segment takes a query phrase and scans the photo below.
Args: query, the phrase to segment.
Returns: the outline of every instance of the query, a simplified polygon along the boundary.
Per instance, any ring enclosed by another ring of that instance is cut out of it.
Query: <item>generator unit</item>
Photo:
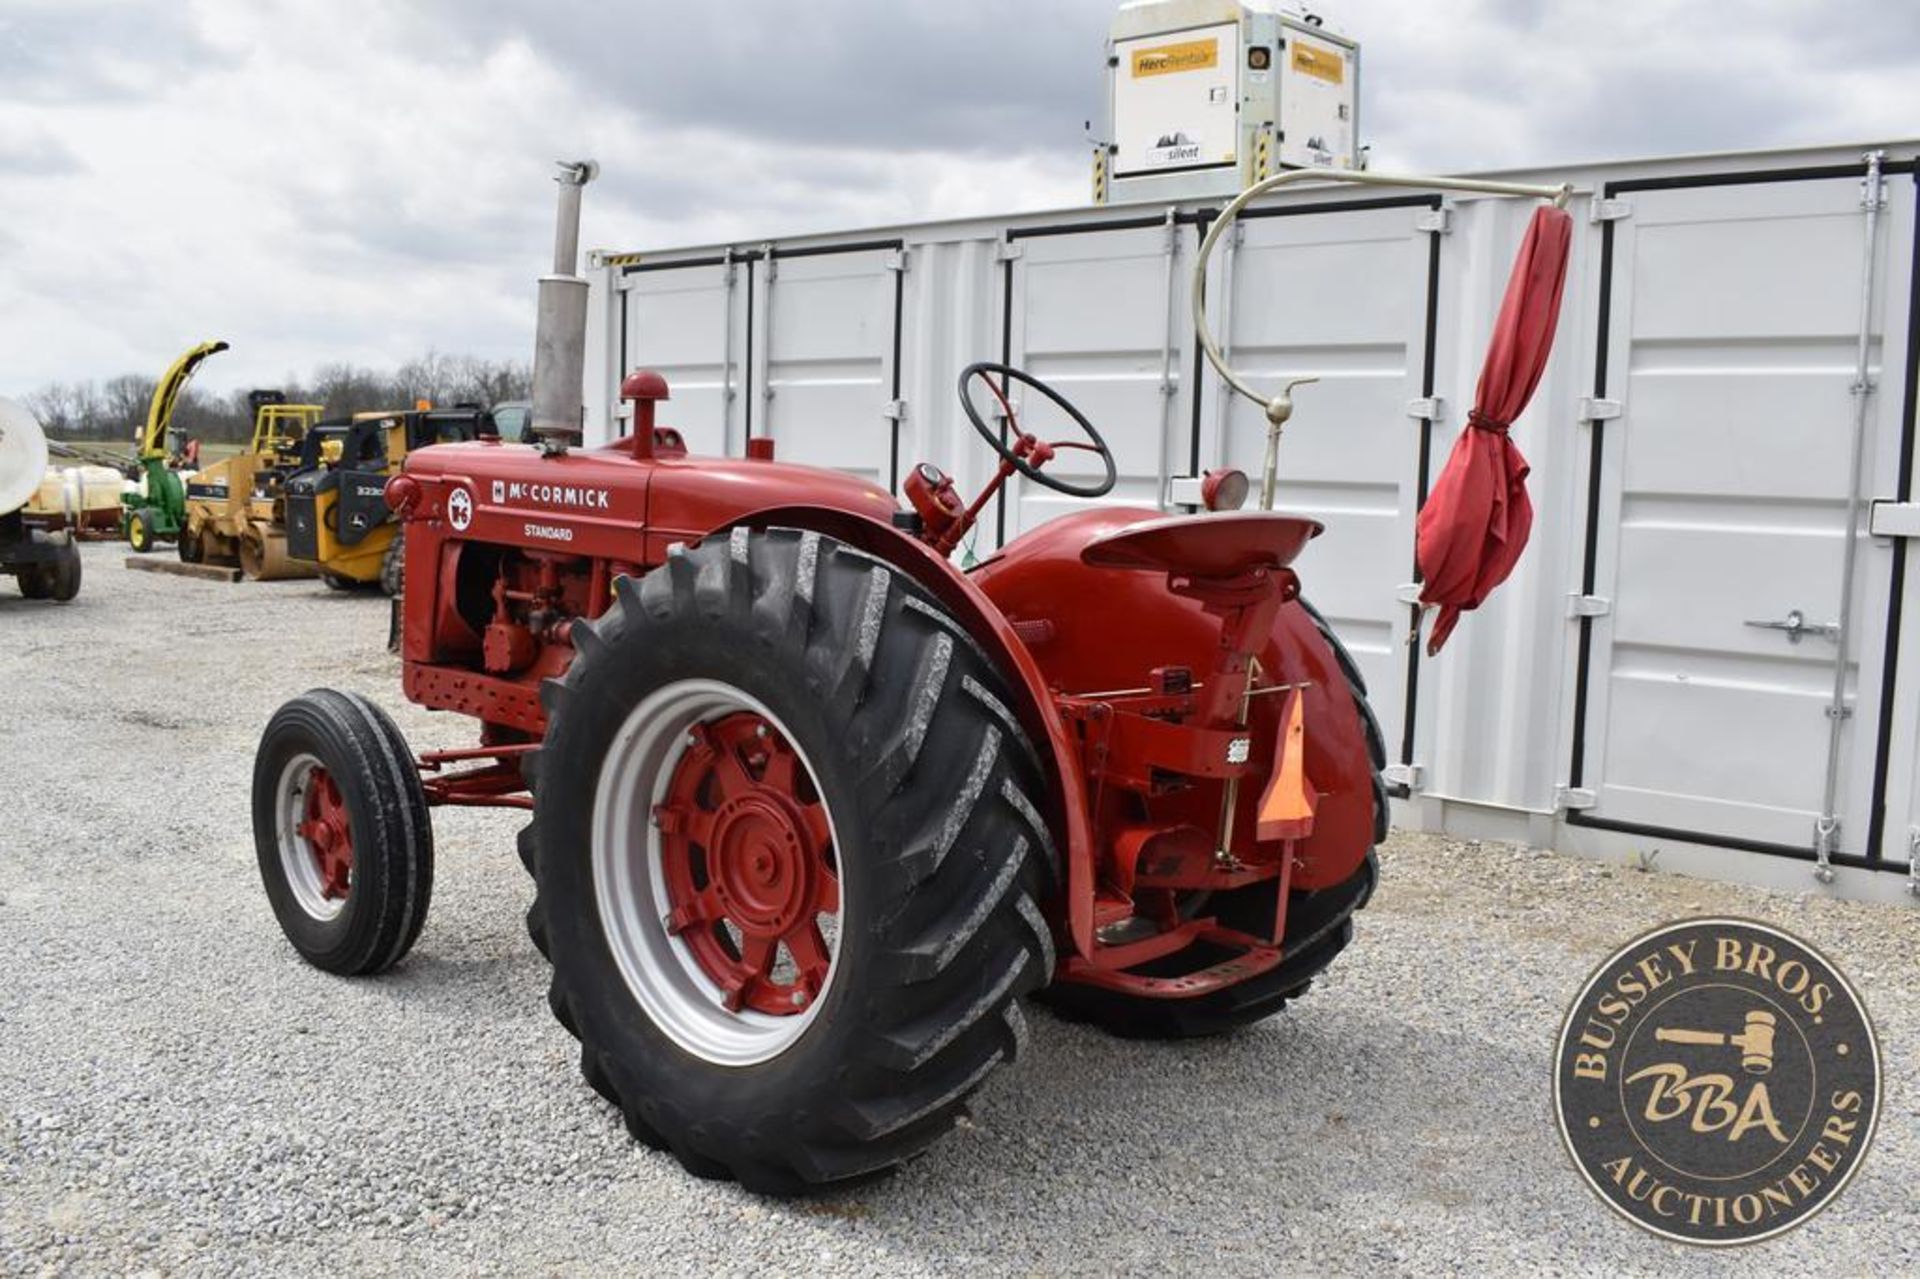
[[[1096,141],[1093,159],[1094,203],[1181,199],[1233,194],[1281,169],[1365,167],[1358,136],[1359,45],[1325,27],[1319,15],[1270,0],[1127,0],[1113,20],[1107,47],[1108,111],[1105,138]]]

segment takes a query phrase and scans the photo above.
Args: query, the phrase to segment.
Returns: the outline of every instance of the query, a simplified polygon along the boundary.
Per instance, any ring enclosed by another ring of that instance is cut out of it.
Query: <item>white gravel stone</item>
[[[101,1273],[958,1272],[1716,1274],[1730,1265],[1781,1274],[1920,1272],[1920,1066],[1920,913],[1578,863],[1490,844],[1397,835],[1384,852],[1384,880],[1352,947],[1308,997],[1277,1019],[1223,1041],[1140,1046],[1036,1015],[1030,1051],[977,1098],[971,1119],[900,1176],[850,1192],[785,1204],[691,1178],[670,1159],[638,1148],[576,1074],[574,1044],[545,1009],[545,968],[521,925],[531,890],[513,853],[514,815],[439,809],[434,910],[413,956],[381,979],[345,982],[304,966],[282,940],[257,882],[247,801],[254,739],[280,701],[318,684],[365,692],[390,709],[418,748],[470,745],[468,722],[411,708],[400,695],[382,598],[333,593],[317,582],[228,586],[126,571],[124,546],[88,546],[82,597],[60,608],[0,595],[0,1091],[0,1271]],[[1550,1060],[1560,1015],[1594,963],[1655,922],[1705,911],[1754,915],[1804,935],[1835,957],[1863,991],[1885,1047],[1888,1098],[1878,1139],[1854,1185],[1807,1227],[1733,1257],[1663,1243],[1616,1219],[1579,1183],[1550,1118]]]

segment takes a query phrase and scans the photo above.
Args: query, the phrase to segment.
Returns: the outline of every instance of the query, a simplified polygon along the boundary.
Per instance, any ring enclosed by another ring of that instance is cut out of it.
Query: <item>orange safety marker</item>
[[[1304,771],[1305,732],[1304,717],[1304,689],[1297,688],[1288,693],[1276,746],[1275,766],[1259,802],[1256,837],[1260,842],[1306,838],[1312,831],[1317,794]]]

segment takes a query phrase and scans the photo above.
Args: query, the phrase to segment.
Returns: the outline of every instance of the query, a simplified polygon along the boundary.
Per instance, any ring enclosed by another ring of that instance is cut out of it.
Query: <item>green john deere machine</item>
[[[230,347],[224,340],[201,343],[176,359],[157,385],[137,445],[134,474],[142,481],[142,491],[123,495],[122,530],[133,550],[146,553],[159,543],[177,541],[187,521],[186,491],[182,476],[171,467],[168,437],[172,416],[185,387],[204,360]]]

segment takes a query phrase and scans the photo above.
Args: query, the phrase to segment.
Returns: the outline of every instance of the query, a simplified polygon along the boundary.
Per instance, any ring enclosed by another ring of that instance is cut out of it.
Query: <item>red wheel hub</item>
[[[297,832],[306,842],[319,872],[322,896],[330,900],[345,899],[349,893],[353,856],[350,824],[344,799],[336,782],[325,768],[316,766],[308,776],[303,817]]]
[[[825,984],[833,960],[820,920],[840,913],[839,881],[827,812],[795,750],[764,717],[741,711],[690,728],[688,745],[669,782],[667,797],[652,814],[661,832],[662,868],[671,910],[665,924],[690,950],[704,973],[720,988],[727,1009],[791,1016],[808,1009]]]

